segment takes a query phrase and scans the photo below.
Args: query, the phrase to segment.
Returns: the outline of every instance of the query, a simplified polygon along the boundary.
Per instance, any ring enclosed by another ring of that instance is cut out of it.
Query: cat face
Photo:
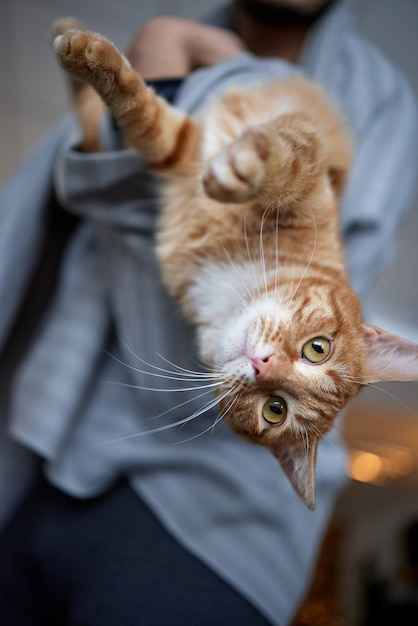
[[[347,285],[317,278],[302,281],[297,288],[291,283],[251,298],[234,311],[229,311],[222,324],[212,325],[210,337],[201,332],[202,350],[224,382],[218,392],[220,409],[226,421],[235,432],[253,443],[265,446],[277,458],[296,491],[308,507],[313,509],[315,505],[315,466],[318,442],[331,428],[336,417],[351,398],[357,395],[363,385],[384,381],[418,381],[418,345],[363,322],[358,298]]]
[[[226,381],[220,391],[220,398],[230,389],[230,393],[220,401],[220,407],[228,423],[234,431],[250,441],[267,447],[281,463],[299,495],[312,509],[314,505],[313,475],[318,441],[329,431],[335,418],[350,398],[360,391],[365,348],[363,341],[360,308],[357,297],[348,288],[335,291],[335,285],[325,280],[315,280],[300,286],[298,291],[304,296],[291,298],[296,286],[291,284],[249,301],[236,315],[231,315],[227,324],[219,331],[217,347],[215,337],[211,337],[212,355],[215,371],[221,371],[221,377]]]

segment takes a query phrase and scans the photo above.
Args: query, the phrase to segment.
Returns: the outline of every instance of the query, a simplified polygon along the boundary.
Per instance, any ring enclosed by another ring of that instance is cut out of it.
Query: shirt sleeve
[[[392,258],[394,247],[394,232],[400,220],[410,206],[416,186],[418,147],[418,117],[416,100],[408,84],[402,76],[394,70],[392,74],[392,87],[383,98],[376,99],[368,114],[364,119],[357,133],[357,148],[354,162],[342,206],[342,231],[345,241],[347,265],[352,286],[360,295],[364,294],[376,275]]]

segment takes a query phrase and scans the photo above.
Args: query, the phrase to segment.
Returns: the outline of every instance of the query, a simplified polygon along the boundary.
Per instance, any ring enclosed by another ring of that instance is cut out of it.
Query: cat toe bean
[[[121,57],[110,41],[99,35],[95,35],[86,48],[86,52],[85,52],[87,61],[92,65],[98,66],[103,70],[116,72],[119,68],[121,63]]]
[[[69,71],[73,71],[77,68],[81,68],[80,62],[85,51],[85,49],[89,41],[88,33],[75,29],[71,29],[58,36],[54,40],[53,44],[55,52],[63,66]]]
[[[262,161],[267,159],[270,153],[270,143],[268,135],[262,126],[249,126],[244,132],[239,140],[243,144],[247,144],[250,150],[255,152]]]
[[[220,153],[211,159],[203,177],[203,183],[206,193],[213,198],[225,202],[243,202],[254,197],[264,181],[266,169],[264,159],[268,157],[267,146],[260,145],[260,150],[263,154],[263,158],[260,157],[259,150],[255,148],[255,139],[252,134],[248,134],[233,142]]]
[[[94,87],[104,99],[115,84],[121,77],[121,69],[124,64],[129,67],[124,58],[110,41],[101,35],[87,31],[71,29],[54,39],[54,49],[61,64],[72,76],[88,83]]]
[[[238,202],[246,200],[252,191],[243,175],[239,175],[231,164],[231,160],[227,153],[222,153],[212,158],[206,169],[202,179],[205,191],[211,198],[224,202]]]
[[[264,163],[260,159],[258,154],[250,147],[235,145],[230,148],[229,155],[229,159],[231,167],[234,171],[235,177],[244,182],[248,186],[249,191],[259,189],[264,179],[265,171]]]

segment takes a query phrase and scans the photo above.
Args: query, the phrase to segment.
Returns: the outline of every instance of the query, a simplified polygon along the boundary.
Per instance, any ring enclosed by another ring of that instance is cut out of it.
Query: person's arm
[[[127,50],[126,55],[131,64],[141,75],[145,79],[173,78],[183,77],[198,68],[211,66],[231,58],[243,51],[245,46],[238,36],[225,29],[205,25],[185,19],[169,17],[160,17],[149,21],[136,32]]]

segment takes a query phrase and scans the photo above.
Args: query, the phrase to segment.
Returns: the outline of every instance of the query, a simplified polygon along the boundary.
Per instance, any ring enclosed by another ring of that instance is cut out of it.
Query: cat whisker
[[[200,269],[199,270],[204,272],[206,275],[214,277],[217,281],[222,280],[226,287],[237,296],[239,300],[245,301],[243,297],[233,286],[226,278],[214,272],[208,267],[202,267],[197,264],[193,264]],[[225,253],[227,254],[226,250],[221,241],[219,241],[220,246],[223,247]],[[228,260],[231,264],[234,269],[235,268],[230,258],[228,256]]]
[[[225,419],[226,415],[230,412],[232,408],[237,402],[241,396],[241,393],[238,393],[232,400],[226,409],[222,412],[221,412],[219,417],[215,422],[213,426],[213,429],[216,424]],[[236,390],[238,386],[235,386],[230,390],[230,394],[231,393]]]
[[[171,372],[176,375],[171,375],[163,374],[155,372],[151,372],[144,370],[135,367],[130,364],[123,361],[114,355],[106,351],[106,352],[111,358],[125,367],[135,372],[162,379],[174,380],[180,382],[200,382],[203,380],[219,380],[218,376],[214,375],[199,376],[195,374],[191,375],[181,374],[183,373]],[[161,370],[164,371],[169,371],[167,370]],[[147,365],[152,366],[147,363]]]
[[[412,408],[402,401],[399,397],[385,389],[374,384],[368,383],[366,386],[370,388],[375,389],[384,394],[388,396],[394,400],[411,414],[415,414],[415,413]],[[359,382],[361,381],[356,381]]]
[[[146,361],[140,357],[120,338],[118,338],[120,342],[136,360],[148,367],[167,374],[182,376],[191,380],[204,379],[217,379],[218,377],[214,372],[205,372],[188,370],[177,365],[164,358],[158,353],[156,353],[158,357],[164,360],[179,371],[168,370],[155,365]],[[142,373],[155,376],[156,374],[138,369],[131,365],[124,362],[114,355],[108,352],[109,356],[110,356],[128,368]],[[177,379],[181,381],[181,378]]]
[[[364,385],[364,382],[362,378],[360,377],[352,376],[344,373],[342,376],[342,378],[344,381],[357,383],[363,385]]]
[[[235,388],[228,389],[228,390],[208,403],[191,415],[183,419],[178,421],[173,424],[170,424],[153,429],[142,434],[152,433],[159,432],[178,426],[184,426],[184,425],[210,410],[231,393]]]
[[[308,461],[309,451],[309,438],[308,434],[307,429],[306,427],[302,426],[302,438],[304,442],[305,454],[306,454],[305,465]]]
[[[276,200],[272,200],[272,201],[267,208],[271,213],[274,209],[276,213],[275,225],[274,260],[274,285],[273,298],[275,303],[279,302],[278,301],[279,277],[279,213],[280,207]],[[272,325],[274,328],[277,322],[277,317],[279,310],[277,305],[274,310],[273,318]]]
[[[200,360],[201,364],[208,368],[210,371],[216,374],[220,377],[224,377],[225,373],[224,369],[220,366],[215,366],[213,363],[202,358],[200,358]],[[198,363],[197,360],[196,363]]]
[[[292,295],[289,302],[289,306],[292,304],[298,290],[310,267],[316,251],[318,234],[317,229],[317,225],[315,216],[311,207],[310,207],[314,228],[314,239],[312,252],[310,258],[306,267],[300,278]]]
[[[158,414],[146,419],[145,421],[152,421],[160,418],[186,405],[207,395],[213,393],[213,389],[210,389],[198,395],[193,395],[193,397],[181,403],[177,404],[162,412]]]
[[[208,431],[212,431],[212,435],[213,437],[216,426],[224,420],[224,414],[220,413],[216,418],[210,428],[205,431],[204,432],[203,434]],[[235,401],[231,401],[231,405],[233,405]]]
[[[248,212],[247,212],[244,219],[244,237],[248,258],[253,276],[254,284],[258,294],[258,297],[261,298],[261,293],[258,278],[257,272],[256,272],[249,244],[247,228],[247,220]]]
[[[152,433],[163,431],[178,426],[183,426],[187,423],[216,406],[216,404],[222,400],[235,390],[238,385],[236,385],[222,394],[220,397],[213,399],[196,412],[189,416],[172,424],[165,425],[145,432],[141,432],[135,433],[122,437],[104,442],[99,443],[93,446],[95,448],[113,444]],[[207,390],[202,394],[193,397],[182,403],[178,404],[171,408],[157,415],[152,417],[144,421],[154,420],[167,414],[174,410],[179,408],[208,394],[213,392],[213,390]],[[220,416],[222,419],[222,415],[217,417],[214,423],[210,428],[213,428],[218,422]]]
[[[103,380],[102,379],[101,383],[112,384],[124,387],[140,390],[148,391],[165,393],[174,392],[180,392],[197,391],[201,389],[213,389],[220,386],[226,384],[222,381],[217,382],[204,385],[199,385],[191,387],[171,388],[153,388],[145,386],[140,386],[133,383],[127,383],[119,381]]]
[[[337,450],[339,449],[335,443],[332,440],[329,435],[332,433],[328,433],[324,436],[323,441],[325,442],[331,447],[335,450]]]
[[[235,396],[228,406],[226,410],[217,415],[214,421],[211,425],[201,432],[189,438],[176,442],[175,442],[170,445],[177,445],[191,441],[200,437],[212,430],[212,433],[217,424],[224,420],[225,416],[236,402],[239,396]],[[236,386],[226,392],[222,397],[217,399],[216,402],[218,402],[226,397],[238,387]],[[205,411],[209,410],[210,407],[205,409]]]
[[[218,396],[217,396],[206,405],[203,406],[200,410],[195,413],[198,415],[200,415],[206,412],[215,406],[224,399],[234,390],[240,385],[238,384],[237,384],[231,388],[227,389]]]
[[[225,417],[230,411],[237,401],[239,396],[235,396],[231,401],[227,408],[217,416],[212,425],[206,429],[201,433],[197,436],[199,436],[203,435],[210,431],[212,431],[212,435],[217,425],[223,421],[224,421]],[[236,386],[229,391],[229,393],[232,393],[236,388]]]
[[[187,417],[171,424],[167,424],[147,431],[135,433],[129,435],[105,442],[98,443],[91,447],[97,448],[122,442],[128,440],[168,430],[172,428],[184,425],[200,416],[211,409],[233,391],[234,388],[226,391],[224,394],[208,403],[200,409]]]
[[[267,300],[269,291],[271,291],[269,284],[271,280],[270,277],[274,270],[274,281],[273,298],[276,303],[278,299],[279,279],[280,266],[279,265],[279,216],[280,206],[274,198],[267,206],[262,217],[260,232],[260,262],[262,270],[265,287],[265,295]],[[267,265],[264,250],[264,238],[263,234],[265,223],[269,215],[274,211],[276,215],[275,219],[274,240],[274,267],[272,268]],[[276,310],[274,316],[273,325],[276,318],[276,314],[279,310]]]
[[[199,361],[195,360],[193,361],[195,361],[197,365],[201,364],[215,374],[217,374],[220,378],[224,373],[221,367],[215,367],[212,362],[208,361],[201,357],[199,357]]]
[[[276,212],[275,235],[275,275],[274,298],[277,303],[278,294],[279,280],[279,240],[278,242],[279,236],[279,208],[280,207],[276,206]]]
[[[249,288],[245,283],[243,279],[242,274],[237,268],[234,262],[230,256],[227,250],[222,242],[219,242],[230,264],[248,295],[252,302],[254,302],[253,296]],[[225,281],[228,285],[230,289],[234,291],[239,298],[244,304],[246,303],[244,297],[230,285],[230,284],[225,278]],[[217,276],[218,279],[218,275]]]
[[[214,367],[211,363],[207,362],[203,359],[200,358],[199,361],[192,359],[196,364],[199,368],[202,365],[209,369],[209,372],[201,372],[203,378],[206,376],[215,380],[223,380],[225,373],[222,368],[218,368]],[[174,367],[182,371],[187,372],[196,373],[191,370],[182,367],[176,364],[157,352],[155,354],[160,358],[166,362]]]
[[[263,235],[264,227],[267,217],[271,210],[271,209],[268,205],[263,213],[260,225],[259,246],[259,254],[260,262],[262,273],[262,277],[264,284],[264,293],[266,300],[268,295],[268,285],[266,267],[264,247],[264,242]]]

